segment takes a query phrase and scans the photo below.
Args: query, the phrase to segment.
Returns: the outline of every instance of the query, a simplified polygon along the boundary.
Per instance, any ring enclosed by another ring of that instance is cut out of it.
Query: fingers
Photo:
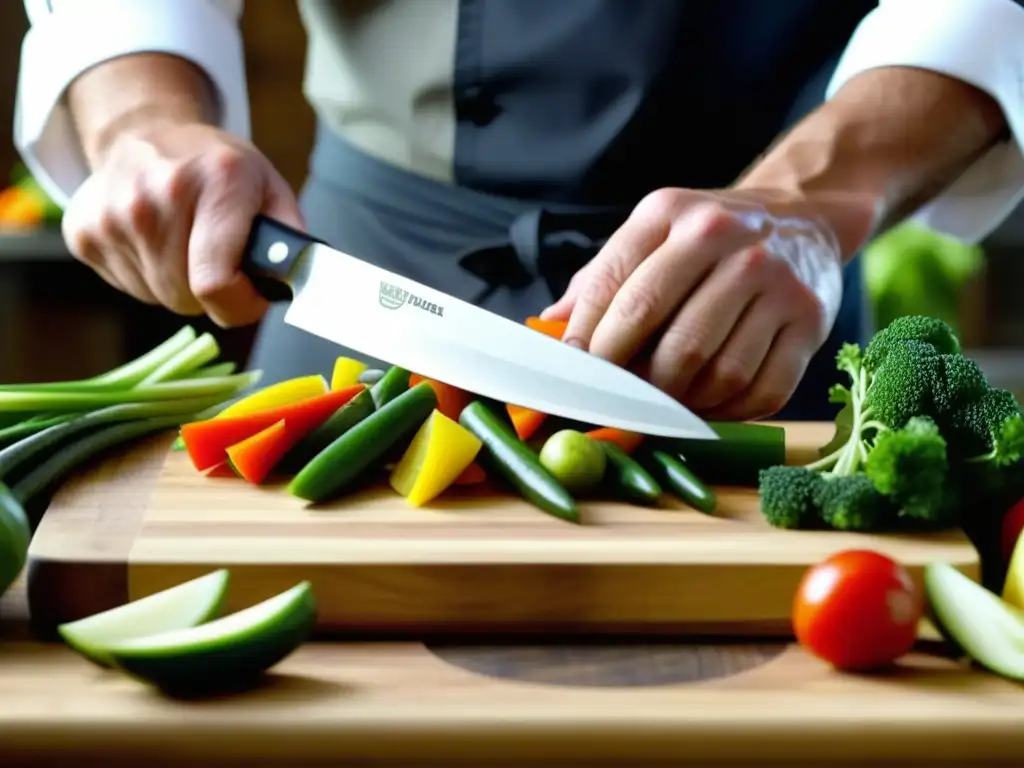
[[[200,181],[189,167],[173,167],[140,180],[133,202],[134,214],[132,219],[135,251],[139,258],[143,275],[159,302],[173,312],[186,316],[201,315],[204,309],[189,290],[187,268],[187,251],[189,226],[193,218],[195,191]]]
[[[698,412],[706,412],[743,393],[752,383],[770,351],[774,335],[773,331],[780,323],[770,301],[755,299],[746,309],[722,346],[679,397],[689,407]]]
[[[755,248],[744,252],[741,256],[726,260],[713,272],[690,298],[661,336],[650,360],[650,380],[658,387],[682,400],[690,389],[691,382],[702,374],[724,344],[741,316],[751,316],[749,310],[757,295],[763,288],[762,277],[757,272],[757,267],[748,266],[755,261],[745,254],[759,250]],[[757,331],[763,335],[768,326],[761,326]],[[765,321],[759,315],[756,320]]]
[[[598,254],[582,272],[578,287],[572,299],[572,307],[563,341],[588,350],[592,335],[620,289],[639,264],[643,262],[668,236],[680,200],[656,193],[649,196],[637,206],[624,224],[612,235]]]
[[[252,219],[262,205],[262,191],[244,178],[244,158],[232,148],[226,148],[208,161],[210,167],[204,171],[207,179],[198,197],[188,244],[188,286],[208,316],[221,327],[246,325],[256,321],[265,311],[267,303],[240,270],[243,253]]]
[[[572,277],[563,295],[555,303],[543,310],[540,314],[541,319],[548,320],[567,321],[571,315],[581,288],[587,279],[586,266]]]
[[[743,392],[707,412],[706,418],[717,420],[749,420],[771,416],[781,410],[791,398],[804,374],[815,346],[805,328],[795,323],[791,323],[783,328],[773,341],[769,352],[751,385]]]
[[[719,204],[700,198],[689,200],[682,194],[668,204],[679,210],[666,231],[655,214],[640,215],[633,229],[623,228],[619,249],[599,254],[577,298],[566,333],[594,354],[622,365],[626,364],[682,305],[721,258],[756,241],[760,234]]]
[[[283,179],[271,172],[273,177],[267,185],[255,185],[238,166],[246,159],[232,153],[225,153],[215,159],[217,182],[207,182],[198,200],[188,246],[188,282],[192,293],[212,320],[223,327],[247,325],[257,321],[264,314],[268,303],[240,269],[253,217],[261,211],[292,226],[303,228],[303,221],[294,198]]]
[[[100,202],[108,198],[102,177],[91,177],[81,186],[64,213],[61,224],[63,237],[70,252],[76,259],[92,269],[111,286],[144,303],[159,304],[141,273],[119,211],[115,208],[105,208]]]

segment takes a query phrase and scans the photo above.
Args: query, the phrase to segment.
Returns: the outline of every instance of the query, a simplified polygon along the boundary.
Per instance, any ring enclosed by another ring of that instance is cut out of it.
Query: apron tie
[[[534,208],[521,213],[512,221],[505,237],[470,247],[456,257],[460,266],[487,284],[487,288],[480,300],[501,287],[519,291],[539,279],[544,280],[553,297],[561,296],[573,275],[594,257],[625,219],[626,214],[618,210],[604,210],[581,212],[557,212],[542,208]]]

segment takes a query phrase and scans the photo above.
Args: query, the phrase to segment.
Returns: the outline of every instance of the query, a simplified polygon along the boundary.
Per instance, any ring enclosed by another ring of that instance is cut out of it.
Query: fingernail
[[[562,341],[569,346],[579,349],[583,349],[582,343],[578,339],[573,338],[569,339],[563,339]]]

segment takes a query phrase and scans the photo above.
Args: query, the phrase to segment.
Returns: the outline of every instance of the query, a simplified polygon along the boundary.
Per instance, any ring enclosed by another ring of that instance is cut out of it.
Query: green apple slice
[[[214,618],[219,614],[227,592],[229,573],[225,568],[125,604],[58,627],[58,632],[68,645],[87,658],[103,667],[113,666],[107,648],[132,639],[200,625]]]
[[[233,687],[250,682],[289,655],[305,641],[315,625],[316,605],[310,582],[301,582],[293,588],[248,608],[199,626],[127,640],[107,648],[114,664],[132,677],[166,690],[194,691]]]
[[[995,594],[946,563],[931,563],[926,566],[924,574],[925,592],[939,631],[979,665],[1000,676],[1014,680],[1024,680],[1024,612],[1007,603]]]

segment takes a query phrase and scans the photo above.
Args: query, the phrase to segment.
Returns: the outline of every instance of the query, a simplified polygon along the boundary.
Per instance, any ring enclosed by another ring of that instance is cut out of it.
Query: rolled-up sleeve
[[[65,99],[66,90],[76,77],[97,64],[126,54],[157,51],[185,58],[204,71],[215,88],[219,103],[219,122],[222,128],[248,138],[250,123],[243,47],[238,23],[244,0],[23,0],[30,24],[22,45],[13,131],[15,145],[27,167],[56,203],[64,207],[89,173]]]
[[[867,15],[854,33],[840,61],[826,92],[829,98],[856,74],[878,67],[903,66],[932,70],[971,84],[991,95],[1002,106],[1012,138],[994,147],[972,164],[956,182],[914,214],[916,221],[971,244],[982,240],[1012,213],[1024,196],[1024,0],[880,0],[877,8]]]

